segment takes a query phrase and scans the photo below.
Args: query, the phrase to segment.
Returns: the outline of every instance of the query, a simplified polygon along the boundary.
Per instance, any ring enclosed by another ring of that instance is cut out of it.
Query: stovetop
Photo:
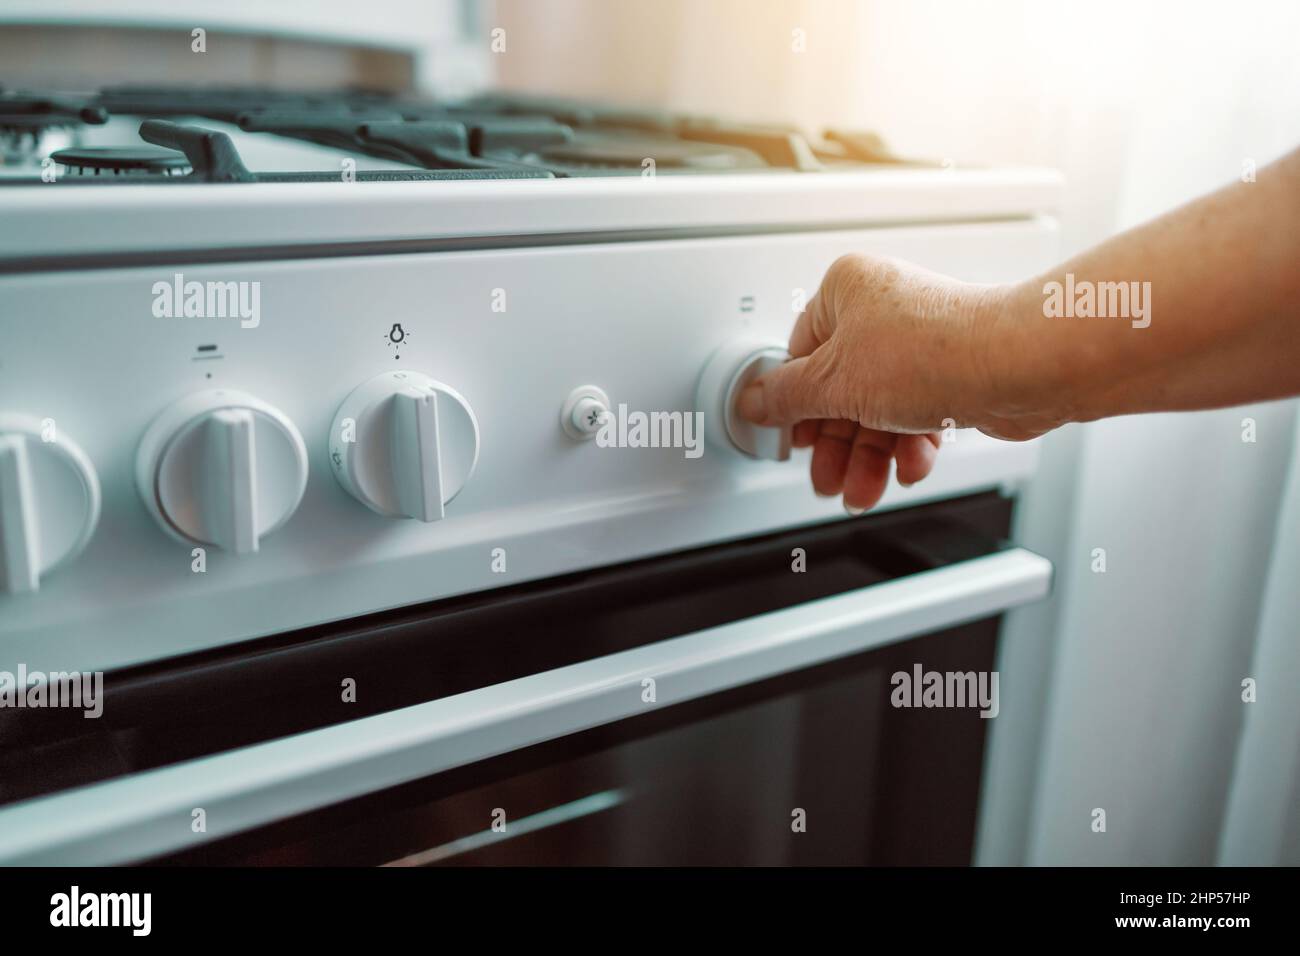
[[[663,175],[781,173],[800,175],[926,164],[895,157],[874,133],[831,128],[812,138],[794,126],[734,123],[714,117],[653,110],[632,110],[556,98],[498,92],[454,102],[361,92],[304,93],[244,88],[117,87],[90,94],[0,93],[0,183],[60,182],[105,184],[540,179]]]

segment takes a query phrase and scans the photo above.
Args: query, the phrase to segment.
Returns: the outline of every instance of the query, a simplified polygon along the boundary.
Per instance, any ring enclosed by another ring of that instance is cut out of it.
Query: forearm
[[[1130,413],[1215,407],[1300,393],[1300,154],[1298,150],[1259,171],[1254,183],[1237,183],[1109,240],[1043,275],[1013,286],[993,302],[980,330],[988,378],[990,417],[1014,434],[1016,420],[1028,420],[1033,432],[1062,423]]]

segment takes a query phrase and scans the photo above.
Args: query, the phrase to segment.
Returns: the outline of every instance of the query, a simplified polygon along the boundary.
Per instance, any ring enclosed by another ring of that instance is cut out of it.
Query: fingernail
[[[837,496],[830,493],[825,493],[818,491],[814,490],[816,497],[821,498],[833,498]]]
[[[752,422],[759,423],[765,419],[765,401],[762,383],[750,385],[743,389],[737,403],[737,410],[742,417]]]
[[[852,516],[857,516],[862,514],[867,510],[864,508],[856,508],[851,506],[846,503],[844,506],[846,512]]]
[[[905,482],[899,481],[899,485],[903,488],[910,488],[916,483],[912,482]]]

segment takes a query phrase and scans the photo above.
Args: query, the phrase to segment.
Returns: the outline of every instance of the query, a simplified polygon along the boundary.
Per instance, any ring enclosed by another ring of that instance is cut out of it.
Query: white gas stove
[[[815,154],[795,133],[587,109],[571,104],[499,98],[453,108],[402,101],[260,98],[256,92],[177,93],[111,91],[82,101],[0,99],[0,111],[31,103],[29,117],[69,122],[88,144],[28,158],[29,185],[14,172],[0,191],[7,227],[0,238],[3,312],[0,393],[6,432],[0,658],[93,670],[116,667],[340,618],[831,518],[839,505],[813,496],[803,466],[754,460],[725,437],[696,449],[601,447],[560,414],[591,391],[584,408],[628,413],[719,416],[696,391],[711,355],[740,341],[727,373],[768,344],[778,348],[827,264],[847,250],[896,255],[973,280],[1010,279],[1052,260],[1054,176],[1032,171],[941,169],[855,162],[850,148]],[[1035,449],[965,433],[945,448],[933,478],[911,490],[891,489],[884,508],[1014,482],[1031,472]],[[370,155],[367,140],[461,143],[432,160],[416,149],[402,161]],[[212,154],[272,182],[196,182]],[[128,141],[139,126],[195,155]],[[366,182],[367,175],[415,177],[416,181]]]
[[[0,96],[10,158],[0,182],[0,671],[103,671],[129,688],[172,667],[257,658],[265,639],[303,646],[360,620],[380,651],[389,614],[540,588],[712,547],[739,561],[753,539],[805,527],[812,536],[858,521],[810,490],[805,452],[732,418],[729,399],[741,381],[777,360],[799,310],[835,257],[851,251],[897,256],[976,282],[1028,275],[1056,259],[1056,174],[1037,170],[948,168],[894,160],[873,138],[840,131],[812,144],[795,130],[495,95],[452,105],[406,99],[147,89],[68,97]],[[451,763],[401,751],[362,784],[350,764],[331,779],[316,762],[348,749],[323,740],[298,767],[320,784],[305,801],[284,771],[258,778],[263,743],[205,759],[253,762],[204,770],[171,791],[147,774],[98,785],[176,797],[164,807],[87,790],[46,799],[109,799],[127,815],[93,834],[69,831],[36,802],[0,858],[117,860],[178,849],[158,820],[183,809],[210,780],[234,775],[267,799],[224,833],[624,717],[635,701],[589,696],[660,671],[695,674],[664,699],[686,700],[999,611],[1045,593],[1049,566],[1015,548],[873,587],[839,581],[814,595],[840,594],[833,628],[735,611],[735,635],[707,633],[710,651],[656,664],[649,656],[698,634],[601,657],[574,637],[573,661],[591,654],[601,673],[510,668],[422,706],[457,706],[480,734],[508,699],[516,739],[471,742]],[[926,482],[886,492],[882,512],[1016,487],[1034,472],[1037,448],[951,431]],[[397,710],[344,725],[369,747],[414,730],[360,726],[408,712]],[[447,648],[433,628],[417,660],[433,665]],[[588,608],[573,596],[561,611],[578,631]],[[442,716],[438,754],[458,731]],[[478,630],[486,655],[497,632]],[[738,664],[706,673],[705,659]]]

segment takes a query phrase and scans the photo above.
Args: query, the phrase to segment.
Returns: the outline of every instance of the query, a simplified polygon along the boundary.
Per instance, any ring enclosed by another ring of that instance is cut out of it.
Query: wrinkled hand
[[[842,495],[845,507],[854,514],[874,506],[885,492],[892,462],[900,484],[909,485],[927,477],[935,464],[943,427],[971,424],[996,432],[993,423],[971,420],[965,411],[974,403],[987,374],[977,343],[982,336],[980,326],[1000,288],[959,282],[896,260],[850,255],[836,260],[794,327],[789,344],[791,360],[744,389],[737,408],[741,415],[759,425],[793,425],[793,445],[813,448],[810,479],[818,495]]]

